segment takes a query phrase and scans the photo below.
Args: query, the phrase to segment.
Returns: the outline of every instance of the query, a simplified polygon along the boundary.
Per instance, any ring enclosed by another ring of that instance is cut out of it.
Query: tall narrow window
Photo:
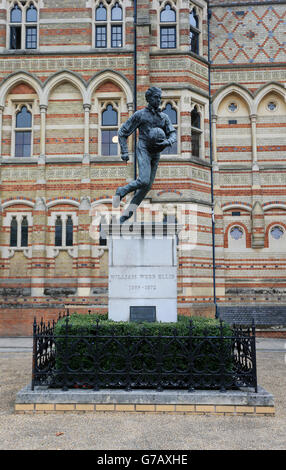
[[[17,215],[13,215],[11,219],[10,226],[10,247],[20,248],[23,247],[23,248],[28,247],[28,234],[29,228],[28,215],[19,214]]]
[[[190,50],[195,53],[199,55],[199,41],[200,35],[199,22],[199,18],[196,11],[196,8],[192,8],[189,15],[190,31]]]
[[[28,223],[27,216],[23,216],[23,218],[21,224],[21,246],[23,247],[27,247],[28,245]]]
[[[118,133],[118,112],[113,108],[112,104],[108,104],[106,108],[102,113],[102,118],[101,141],[101,151],[102,155],[107,156],[112,156],[118,154],[118,143],[117,145],[118,139],[117,135]]]
[[[111,47],[122,47],[122,20],[123,18],[122,13],[122,9],[119,5],[117,2],[111,10]]]
[[[37,10],[34,6],[32,3],[26,11],[26,49],[36,49],[37,47]]]
[[[160,48],[176,48],[176,11],[172,8],[170,4],[167,4],[164,9],[160,13]]]
[[[74,243],[74,216],[69,214],[61,214],[55,216],[55,247],[59,247],[64,248],[72,247]]]
[[[24,1],[16,0],[12,5],[10,12],[10,41],[9,45],[10,49],[36,49],[38,40],[38,11],[34,4],[30,2]]]
[[[73,246],[73,223],[72,218],[69,214],[66,221],[66,246]]]
[[[31,147],[32,125],[32,115],[25,104],[16,114],[15,137],[15,157],[31,157]]]
[[[61,217],[59,216],[57,216],[55,224],[55,246],[60,247],[61,247],[63,243],[62,230],[62,226],[63,226]]]
[[[177,111],[172,105],[171,103],[167,103],[164,109],[162,109],[163,112],[169,116],[171,122],[176,130],[177,130],[178,126]],[[177,154],[178,151],[177,146],[177,142],[175,142],[171,147],[167,147],[162,153],[163,154]]]
[[[107,11],[103,4],[104,3],[100,3],[98,7],[96,9],[96,13],[95,17],[96,21],[95,40],[95,47],[103,47],[103,48],[107,47]]]
[[[198,158],[201,156],[201,137],[202,133],[201,126],[201,117],[198,111],[197,107],[196,105],[191,113],[191,128],[192,150],[192,155]]]
[[[18,229],[18,224],[16,216],[13,216],[10,225],[10,247],[17,247]]]
[[[95,47],[98,48],[119,48],[123,47],[123,9],[119,2],[109,5],[110,3],[108,0],[107,3],[103,2],[99,2],[95,10]]]
[[[11,9],[10,14],[10,49],[21,49],[22,39],[22,11],[17,4]]]

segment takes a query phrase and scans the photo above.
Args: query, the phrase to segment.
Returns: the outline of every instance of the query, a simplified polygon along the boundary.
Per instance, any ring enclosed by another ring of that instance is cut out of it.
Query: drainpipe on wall
[[[210,146],[210,152],[211,174],[211,192],[212,214],[212,245],[213,267],[213,296],[215,307],[215,317],[218,318],[218,312],[216,294],[216,271],[215,248],[215,229],[214,206],[213,169],[212,162],[213,164],[213,154],[212,150],[213,146],[212,137],[212,128],[211,124],[212,120],[211,92],[211,78],[210,55],[210,21],[212,13],[208,5],[207,14],[208,36],[208,60],[209,64],[208,68],[209,88],[209,124]]]

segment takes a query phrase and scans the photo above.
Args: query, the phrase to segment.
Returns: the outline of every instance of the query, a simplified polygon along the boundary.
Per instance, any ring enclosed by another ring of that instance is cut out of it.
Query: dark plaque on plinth
[[[133,322],[155,322],[156,320],[156,307],[154,306],[130,306],[130,321]]]

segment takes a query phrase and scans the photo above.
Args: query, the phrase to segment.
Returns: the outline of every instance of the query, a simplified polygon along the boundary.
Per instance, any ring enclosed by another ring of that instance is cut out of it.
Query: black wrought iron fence
[[[255,326],[245,329],[234,325],[226,336],[222,321],[217,328],[216,334],[205,329],[202,335],[195,334],[192,320],[190,320],[186,334],[180,335],[175,327],[169,335],[151,334],[143,328],[139,334],[118,334],[116,327],[110,332],[99,319],[88,331],[78,328],[75,332],[68,314],[64,319],[60,317],[61,323],[60,333],[55,331],[56,323],[34,323],[32,389],[39,385],[66,390],[70,388],[88,388],[96,390],[105,388],[138,389],[186,389],[190,391],[198,389],[218,389],[222,391],[246,387],[257,388],[255,333]]]

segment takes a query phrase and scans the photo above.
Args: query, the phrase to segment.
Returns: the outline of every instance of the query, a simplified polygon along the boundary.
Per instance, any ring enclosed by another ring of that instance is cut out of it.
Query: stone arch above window
[[[251,248],[251,234],[248,230],[245,224],[241,222],[232,222],[225,227],[224,236],[224,248],[228,249],[226,248],[237,250],[243,250],[247,248]]]
[[[272,222],[267,226],[265,234],[265,248],[275,249],[276,250],[285,252],[286,234],[286,223],[280,222],[282,221]],[[285,211],[285,215],[286,217],[286,213]]]
[[[281,119],[277,116],[285,116],[286,112],[286,103],[285,105],[286,93],[285,97],[281,94],[274,90],[270,91],[263,96],[261,98],[257,106],[257,116],[264,116],[270,119],[276,118]]]

